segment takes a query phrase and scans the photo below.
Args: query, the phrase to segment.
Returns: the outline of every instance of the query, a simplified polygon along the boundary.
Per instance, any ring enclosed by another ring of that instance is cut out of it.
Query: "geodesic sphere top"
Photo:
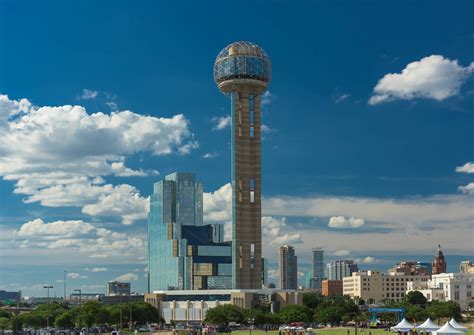
[[[261,81],[265,86],[271,81],[271,62],[265,51],[257,45],[246,41],[239,41],[231,44],[224,48],[217,56],[214,66],[214,77],[216,84],[220,87],[223,82],[236,79],[247,79]]]

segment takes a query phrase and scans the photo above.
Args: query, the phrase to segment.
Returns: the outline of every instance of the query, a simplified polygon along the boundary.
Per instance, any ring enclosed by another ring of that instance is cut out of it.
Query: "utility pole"
[[[65,269],[63,275],[64,296],[64,302],[66,302],[66,282],[67,272]]]
[[[42,287],[47,289],[47,328],[46,326],[48,334],[49,332],[49,326],[50,310],[49,303],[50,305],[49,289],[54,287],[50,285],[47,285]]]

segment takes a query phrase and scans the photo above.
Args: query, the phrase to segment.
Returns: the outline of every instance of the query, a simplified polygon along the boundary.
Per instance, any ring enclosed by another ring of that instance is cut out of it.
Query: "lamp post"
[[[49,331],[49,324],[50,310],[49,305],[50,301],[49,294],[49,289],[54,287],[50,285],[47,285],[42,287],[47,289],[47,326],[46,328],[48,333]]]
[[[255,319],[253,318],[248,318],[248,320],[247,320],[250,325],[250,335],[252,335],[252,331],[253,325],[255,321]]]

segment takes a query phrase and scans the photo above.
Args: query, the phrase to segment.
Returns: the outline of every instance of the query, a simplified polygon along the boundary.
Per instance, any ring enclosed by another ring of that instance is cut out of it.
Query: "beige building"
[[[260,290],[214,290],[160,291],[145,294],[144,301],[149,303],[158,309],[167,324],[174,322],[200,322],[204,321],[207,310],[220,305],[229,304],[236,305],[243,308],[250,309],[259,304],[267,304],[272,312],[277,312],[282,308],[288,305],[302,304],[302,293],[297,291],[287,291],[266,289]]]
[[[425,275],[407,275],[399,273],[393,273],[385,274],[378,271],[368,270],[370,271],[364,271],[354,272],[351,277],[347,277],[343,278],[343,294],[348,295],[354,299],[362,299],[368,302],[376,303],[388,299],[397,302],[402,300],[406,293],[407,286],[407,282],[412,281],[416,281],[425,282],[429,280],[429,276]]]
[[[460,272],[463,273],[474,273],[474,262],[472,261],[462,261],[460,264]]]

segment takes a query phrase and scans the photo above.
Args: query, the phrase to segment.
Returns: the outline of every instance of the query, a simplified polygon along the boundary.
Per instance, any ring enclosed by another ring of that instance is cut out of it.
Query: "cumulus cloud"
[[[108,269],[104,267],[95,267],[91,268],[87,268],[83,269],[86,271],[93,272],[106,272]]]
[[[67,272],[67,278],[72,279],[86,279],[89,278],[85,275],[82,275],[78,273],[73,272],[69,272],[68,274]]]
[[[287,233],[283,233],[282,231],[287,225],[287,221],[285,217],[279,219],[277,218],[264,216],[262,219],[262,231],[264,243],[275,245],[294,244],[298,244],[303,243],[300,233],[291,234]]]
[[[85,89],[84,88],[81,96],[80,99],[86,100],[93,99],[97,97],[99,92],[94,90]]]
[[[134,281],[138,280],[139,276],[133,273],[126,273],[121,275],[114,279],[117,281],[122,282],[127,282]]]
[[[215,191],[210,193],[204,192],[203,197],[203,202],[204,220],[212,222],[228,222],[232,220],[231,214],[232,212],[232,188],[230,183],[227,183]]]
[[[346,256],[350,255],[350,250],[344,249],[340,250],[338,250],[333,253],[333,255],[338,256]]]
[[[456,167],[455,171],[457,172],[464,173],[474,173],[474,163],[470,162],[468,162],[463,165],[463,166]]]
[[[215,124],[213,128],[213,130],[221,130],[231,126],[231,117],[230,115],[226,115],[228,116],[216,117],[212,118],[212,122]]]
[[[100,113],[88,114],[85,108],[80,106],[34,107],[28,100],[24,99],[18,101],[9,99],[7,95],[0,95],[0,175],[4,180],[15,181],[15,194],[26,194],[25,202],[39,202],[45,206],[89,206],[84,212],[109,215],[112,211],[114,215],[122,216],[124,223],[128,223],[135,219],[144,217],[143,209],[146,199],[138,195],[138,191],[129,185],[104,185],[104,176],[136,177],[159,174],[156,170],[147,171],[131,169],[125,165],[126,158],[136,153],[147,152],[157,156],[168,155],[173,153],[186,154],[198,146],[189,129],[189,123],[183,115],[176,115],[170,118],[161,118],[141,115],[128,111],[119,111],[108,114]],[[112,198],[122,200],[113,208],[102,211],[93,206]],[[136,204],[135,212],[131,213],[130,204]]]
[[[40,219],[35,219],[22,225],[19,230],[14,232],[15,240],[15,244],[24,245],[25,248],[40,248],[64,250],[76,250],[87,255],[89,258],[105,258],[115,256],[128,256],[144,252],[145,242],[140,238],[133,235],[123,233],[119,233],[103,228],[99,228],[81,220],[69,221],[57,221],[46,223]]]
[[[372,256],[368,256],[364,258],[359,258],[354,261],[357,263],[362,263],[367,264],[374,263],[376,261],[375,257]]]
[[[332,228],[357,228],[363,226],[366,222],[362,219],[353,217],[347,218],[343,216],[333,216],[335,217],[331,217],[329,221],[328,226]]]
[[[474,183],[472,182],[464,186],[459,186],[458,189],[461,192],[465,194],[474,194]]]
[[[474,62],[465,68],[456,60],[451,60],[440,55],[431,55],[420,60],[410,63],[403,69],[401,73],[393,73],[387,74],[378,82],[373,91],[373,95],[369,100],[369,104],[374,105],[380,103],[397,99],[411,100],[417,98],[425,98],[440,101],[459,94],[461,86],[474,70]]]

